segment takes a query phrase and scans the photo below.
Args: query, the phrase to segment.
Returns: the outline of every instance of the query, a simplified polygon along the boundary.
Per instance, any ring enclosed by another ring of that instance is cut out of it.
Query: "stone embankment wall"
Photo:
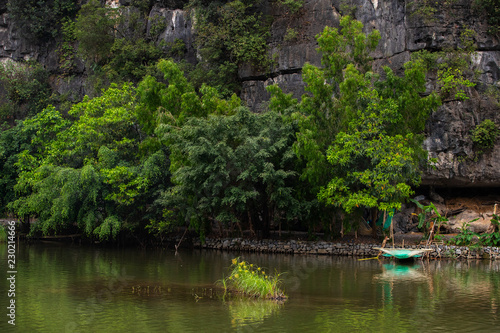
[[[374,247],[380,247],[380,244],[362,244],[340,243],[321,241],[299,241],[291,240],[287,241],[269,240],[249,240],[238,238],[231,238],[229,239],[206,239],[204,244],[197,240],[193,244],[195,248],[206,249],[212,249],[228,251],[258,252],[267,253],[299,254],[316,255],[332,255],[362,257],[375,257],[380,252]],[[464,246],[438,245],[435,244],[427,247],[423,245],[410,245],[404,247],[409,249],[428,248],[432,248],[433,252],[429,252],[428,257],[435,259],[444,258],[455,259],[483,259],[500,260],[500,248],[496,247],[486,247],[478,249],[473,249]]]

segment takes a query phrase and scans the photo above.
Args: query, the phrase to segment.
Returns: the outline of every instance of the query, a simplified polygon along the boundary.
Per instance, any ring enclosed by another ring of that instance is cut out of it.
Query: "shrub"
[[[248,296],[270,299],[282,299],[286,297],[280,287],[281,281],[279,277],[281,274],[277,273],[273,276],[267,274],[263,268],[257,266],[244,261],[240,261],[239,257],[232,260],[231,271],[229,277],[223,279],[222,284],[227,292],[228,289],[243,293]]]
[[[297,38],[298,34],[296,30],[292,28],[287,28],[284,38],[284,41],[288,41],[287,42],[295,40]]]
[[[237,71],[239,65],[246,63],[265,69],[272,63],[267,54],[267,39],[270,35],[269,27],[271,22],[262,13],[258,7],[263,0],[231,1],[227,2],[217,1],[207,3],[200,0],[190,0],[189,8],[195,8],[194,13],[197,33],[195,41],[201,60],[196,70],[203,73],[196,73],[196,77],[207,77],[203,82],[208,83],[212,86],[219,87],[219,91],[228,97],[240,86]]]
[[[25,117],[34,115],[47,106],[50,95],[50,88],[48,82],[48,72],[38,64],[33,62],[20,63],[12,62],[0,63],[0,82],[4,89],[0,89],[0,95],[3,95],[3,104],[1,108],[0,121],[10,121],[12,124],[14,119],[24,119]]]
[[[494,146],[496,140],[500,132],[500,131],[494,122],[488,119],[486,119],[474,128],[471,132],[471,138],[474,146],[481,150],[485,150],[490,149]]]
[[[493,227],[493,229],[491,233],[485,233],[480,236],[480,244],[484,246],[499,246],[500,244],[500,230],[499,232],[500,225],[500,216],[493,214],[493,216],[491,220],[491,223]]]
[[[474,4],[476,8],[483,12],[487,19],[487,22],[489,26],[488,32],[494,34],[498,33],[500,30],[500,2],[497,0],[475,0]]]
[[[9,14],[20,29],[22,35],[26,38],[33,41],[42,42],[57,36],[62,22],[64,18],[73,18],[78,10],[79,5],[77,0],[9,0],[7,6]]]
[[[278,3],[283,6],[286,6],[291,14],[294,14],[298,12],[303,6],[304,5],[304,1],[302,0],[278,0]]]
[[[460,233],[451,239],[450,242],[458,246],[468,246],[473,244],[474,240],[475,237],[479,237],[479,235],[471,230],[469,228],[470,223],[471,223],[477,220],[478,219],[475,219],[469,222],[465,223],[464,223],[460,229]]]
[[[114,41],[114,27],[117,22],[115,13],[116,9],[102,7],[98,0],[92,0],[81,8],[76,20],[74,34],[79,43],[79,53],[86,59],[94,62],[98,62],[108,57]]]

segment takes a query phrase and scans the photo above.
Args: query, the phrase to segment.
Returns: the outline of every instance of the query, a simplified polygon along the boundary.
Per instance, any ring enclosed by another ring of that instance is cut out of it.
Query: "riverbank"
[[[181,242],[181,235],[165,240],[172,245],[179,244],[183,247],[192,247],[198,249],[206,249],[262,253],[273,253],[307,255],[320,255],[347,256],[364,258],[378,256],[379,250],[374,249],[381,246],[381,242],[371,237],[361,237],[357,238],[347,237],[341,240],[330,241],[313,241],[301,240],[306,237],[308,233],[293,233],[294,239],[284,240],[271,239],[259,240],[244,238],[208,238],[202,243],[200,239],[195,238],[190,242]],[[421,245],[422,233],[409,233],[396,235],[396,248],[419,249],[428,248],[432,249],[425,256],[432,259],[473,259],[500,260],[500,247],[475,247],[446,245],[445,242],[451,238],[453,234],[442,235],[444,240],[441,244],[433,244],[429,246]],[[68,235],[64,236],[48,236],[32,238],[30,240],[53,241],[69,241],[74,242],[82,235]],[[387,243],[386,248],[392,247],[392,244]]]
[[[207,238],[204,243],[198,240],[193,242],[194,248],[203,249],[210,249],[226,251],[256,252],[265,253],[297,254],[298,255],[324,255],[341,256],[364,257],[374,257],[378,255],[379,250],[373,249],[381,246],[381,244],[375,243],[359,243],[316,241],[305,241],[289,240],[285,241],[275,240],[252,240],[240,238]],[[479,259],[500,260],[500,248],[496,247],[471,248],[464,246],[457,246],[441,244],[433,244],[429,246],[414,244],[412,245],[405,245],[404,248],[413,249],[419,249],[428,248],[432,249],[426,256],[433,259]],[[386,247],[393,247],[387,243]]]

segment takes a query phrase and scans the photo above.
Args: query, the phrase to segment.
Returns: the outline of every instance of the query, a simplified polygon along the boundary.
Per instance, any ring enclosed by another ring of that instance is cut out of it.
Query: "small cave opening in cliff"
[[[498,214],[500,211],[500,187],[444,187],[422,186],[416,192],[416,196],[424,196],[423,200],[434,203],[446,205],[449,208],[464,208],[471,209],[478,212],[483,212],[491,210],[496,203],[499,207],[497,209]]]
[[[446,218],[446,221],[441,224],[437,233],[442,234],[458,234],[466,228],[480,234],[486,232],[490,229],[490,224],[494,213],[500,216],[500,187],[451,187],[421,186],[416,191],[414,198],[425,206],[434,204],[437,210],[442,217]],[[416,222],[415,217],[414,215],[412,222]],[[416,209],[417,213],[421,210]]]
[[[428,205],[432,202],[436,207],[442,216],[446,217],[448,221],[442,228],[443,233],[458,232],[464,223],[474,225],[473,230],[477,232],[484,232],[488,227],[494,213],[500,216],[500,187],[442,187],[422,186],[416,192],[417,199],[424,205]]]

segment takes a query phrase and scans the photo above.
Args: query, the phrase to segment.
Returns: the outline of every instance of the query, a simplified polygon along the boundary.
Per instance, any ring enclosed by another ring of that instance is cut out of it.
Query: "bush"
[[[237,73],[238,66],[245,63],[249,63],[262,69],[271,64],[267,54],[267,39],[270,35],[270,21],[257,9],[262,0],[230,1],[226,3],[219,1],[206,3],[200,0],[191,0],[188,7],[197,9],[194,12],[197,30],[196,42],[201,58],[200,65],[195,69],[209,74],[196,74],[195,77],[205,77],[210,78],[210,86],[220,87],[220,92],[227,96],[231,95],[234,91],[239,89],[239,83]],[[206,78],[203,82],[208,83]]]
[[[470,223],[471,223],[477,220],[478,219],[475,219],[469,222],[465,223],[464,223],[460,229],[460,233],[451,239],[450,242],[458,246],[469,246],[473,244],[476,238],[480,237],[479,236],[479,235],[471,230],[469,228]]]
[[[500,30],[500,2],[497,0],[475,0],[474,4],[476,8],[482,11],[486,17],[489,27],[488,31],[493,34],[497,34]]]
[[[92,0],[81,8],[76,20],[74,34],[79,43],[79,51],[83,58],[94,62],[98,62],[108,57],[110,53],[114,40],[114,27],[117,22],[113,11],[117,9],[103,8],[98,0]]]
[[[84,5],[79,13],[74,26],[74,35],[79,44],[79,53],[91,66],[97,79],[101,79],[105,82],[108,80],[112,82],[129,81],[137,82],[146,75],[151,73],[152,68],[162,54],[161,49],[152,42],[145,39],[142,32],[146,30],[146,20],[135,7],[119,8],[103,7],[98,0],[93,0]],[[154,20],[158,21],[161,19],[155,16]]]
[[[33,116],[48,105],[50,94],[50,88],[48,82],[48,72],[38,64],[31,62],[22,63],[10,62],[0,64],[0,79],[3,89],[0,88],[0,99],[3,99],[1,108],[0,121],[9,121],[12,125],[15,119],[23,119],[29,116]]]
[[[77,0],[9,0],[7,6],[9,14],[19,28],[23,36],[28,39],[33,41],[40,42],[46,41],[57,36],[62,22],[64,18],[73,18],[79,7]]]
[[[473,143],[475,147],[481,150],[485,150],[493,148],[496,140],[500,132],[500,131],[494,122],[488,119],[486,119],[474,128],[471,132],[471,138]]]
[[[230,276],[222,280],[222,284],[227,292],[228,289],[243,293],[248,296],[270,299],[282,299],[286,297],[280,287],[281,281],[278,277],[282,274],[277,273],[273,276],[266,274],[265,270],[259,267],[244,261],[240,261],[239,257],[232,260]]]
[[[278,3],[283,6],[286,6],[290,13],[293,14],[297,13],[303,6],[304,5],[304,1],[302,0],[278,0]]]
[[[493,227],[493,229],[491,233],[485,233],[480,236],[480,241],[481,245],[486,246],[500,246],[500,234],[499,230],[500,226],[500,216],[495,214],[493,214],[493,216],[491,220],[491,224]]]

